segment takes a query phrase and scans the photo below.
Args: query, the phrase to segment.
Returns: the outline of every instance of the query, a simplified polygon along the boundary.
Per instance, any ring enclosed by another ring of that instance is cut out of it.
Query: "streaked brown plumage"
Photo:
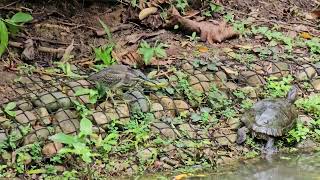
[[[113,89],[125,87],[131,87],[135,85],[140,81],[149,81],[148,79],[141,71],[133,69],[128,66],[124,65],[112,65],[98,72],[93,74],[88,77],[88,80],[92,81],[97,82],[111,89]]]

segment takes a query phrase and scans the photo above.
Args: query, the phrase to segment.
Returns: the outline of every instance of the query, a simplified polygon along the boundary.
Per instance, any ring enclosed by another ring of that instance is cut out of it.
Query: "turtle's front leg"
[[[263,149],[263,153],[268,154],[266,155],[271,155],[277,152],[278,151],[276,147],[274,145],[274,137],[270,137],[269,135],[268,140],[264,148]]]

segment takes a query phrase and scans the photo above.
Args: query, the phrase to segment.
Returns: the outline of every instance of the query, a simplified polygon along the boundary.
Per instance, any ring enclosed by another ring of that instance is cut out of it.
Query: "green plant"
[[[21,74],[24,73],[22,74],[32,75],[33,73],[36,69],[36,67],[32,65],[26,64],[21,64],[20,66],[19,64],[17,68]]]
[[[269,28],[264,26],[256,28],[257,27],[253,26],[251,28],[251,32],[254,34],[260,34],[264,36],[269,40],[273,40],[277,41],[282,42],[286,45],[287,50],[291,51],[293,47],[293,38],[286,36],[281,32],[270,30]]]
[[[150,64],[153,57],[155,56],[159,58],[165,58],[167,55],[165,49],[163,48],[167,46],[165,44],[156,42],[154,46],[152,48],[146,41],[142,41],[138,50],[138,53],[142,55],[143,57],[144,62],[146,65]]]
[[[257,151],[253,150],[245,153],[245,158],[254,158],[258,156],[259,154]]]
[[[131,140],[128,141],[132,142],[136,150],[138,151],[139,144],[143,143],[144,142],[150,138],[149,134],[150,130],[149,127],[151,122],[154,118],[153,114],[150,113],[134,112],[135,113],[131,116],[130,121],[125,127],[126,131],[125,129],[124,134],[127,134]]]
[[[312,114],[318,117],[320,117],[320,94],[315,94],[305,98],[303,98],[299,99],[295,102],[296,106],[308,113]]]
[[[79,75],[73,72],[71,68],[71,64],[67,62],[54,62],[54,65],[55,63],[65,75],[69,77],[80,77]]]
[[[286,137],[288,143],[295,142],[299,142],[303,139],[306,139],[308,134],[310,133],[310,129],[302,124],[303,123],[297,123],[295,128],[289,131],[288,135],[287,139]]]
[[[32,20],[33,19],[31,15],[26,13],[20,12],[19,12],[14,15],[11,18],[7,19],[0,18],[0,57],[2,56],[6,49],[8,45],[9,41],[9,33],[14,34],[18,33],[23,24]]]
[[[102,26],[109,40],[112,40],[112,35],[109,27],[99,18],[99,20],[98,18],[99,22]]]
[[[112,57],[112,53],[114,46],[112,45],[106,45],[96,48],[94,48],[95,56],[95,61],[98,62],[102,61],[102,63],[101,65],[97,65],[95,66],[99,69],[106,67],[107,67],[116,63],[116,60]]]
[[[81,118],[80,123],[80,133],[76,136],[68,135],[63,133],[59,133],[49,137],[50,140],[62,143],[67,145],[68,146],[63,148],[58,152],[63,154],[70,153],[78,155],[80,155],[83,161],[87,162],[85,163],[89,163],[92,161],[92,157],[96,156],[97,154],[92,153],[91,149],[88,145],[88,136],[92,135],[92,122],[86,117],[93,113],[89,110],[82,104],[76,101],[72,102],[76,105],[76,109],[79,113]]]
[[[16,112],[14,111],[13,111],[16,107],[16,103],[15,102],[11,102],[7,104],[4,108],[4,112],[11,117],[15,117],[16,116]]]
[[[203,99],[203,94],[200,92],[191,87],[187,78],[189,77],[181,71],[176,71],[178,72],[175,72],[178,78],[178,83],[176,88],[179,93],[182,93],[187,96],[187,98],[193,106],[194,105],[199,105],[202,103]]]
[[[232,108],[232,101],[228,98],[226,94],[220,91],[215,85],[211,85],[210,90],[208,94],[208,103],[212,109],[214,114],[221,116],[223,116],[227,118],[231,118],[235,116],[236,115],[236,111]]]
[[[188,3],[188,1],[186,0],[175,0],[175,7],[179,10],[184,14],[185,13],[185,9],[189,6]]]
[[[266,95],[268,96],[275,97],[285,97],[289,90],[290,90],[292,81],[294,80],[292,76],[289,75],[289,76],[281,78],[276,77],[272,76],[267,79],[266,91]]]
[[[81,88],[76,91],[75,96],[77,96],[88,95],[89,97],[89,101],[91,104],[95,104],[98,100],[102,98],[106,95],[106,91],[104,87],[103,89],[103,86],[101,86],[97,85],[97,89]]]
[[[218,120],[215,115],[211,113],[212,111],[212,109],[207,107],[202,107],[204,108],[200,108],[200,113],[193,113],[191,114],[191,118],[192,122],[200,122],[202,124],[207,124],[217,122]]]
[[[198,42],[200,38],[199,35],[198,37],[196,32],[193,32],[191,36],[186,35],[188,36],[186,37],[188,37],[190,41],[194,42]]]
[[[311,40],[307,40],[305,43],[312,53],[319,54],[320,54],[320,39],[318,38],[312,38]]]

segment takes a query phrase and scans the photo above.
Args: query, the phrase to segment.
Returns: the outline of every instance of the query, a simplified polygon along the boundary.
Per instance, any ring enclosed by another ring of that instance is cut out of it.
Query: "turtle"
[[[286,98],[276,98],[264,99],[259,101],[253,105],[253,107],[244,113],[240,120],[244,125],[244,126],[238,129],[237,134],[237,144],[242,144],[246,139],[246,135],[248,132],[252,132],[253,136],[259,139],[267,140],[267,142],[262,150],[263,153],[270,154],[277,152],[277,148],[274,145],[274,140],[276,137],[280,137],[286,134],[290,130],[292,129],[296,122],[298,115],[297,111],[294,105],[297,95],[298,88],[295,84],[289,91]]]

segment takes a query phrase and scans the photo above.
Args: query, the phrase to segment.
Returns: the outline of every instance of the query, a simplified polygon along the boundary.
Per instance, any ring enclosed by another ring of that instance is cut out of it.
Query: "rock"
[[[55,115],[54,116],[54,117],[59,124],[61,131],[66,134],[72,134],[76,133],[80,126],[80,123],[78,119],[76,114],[72,111],[71,110],[67,110],[59,109]]]
[[[39,124],[44,125],[50,125],[51,123],[51,119],[50,115],[47,110],[47,109],[43,107],[41,108],[36,109],[36,111],[38,115],[40,118],[41,123]]]
[[[236,160],[232,158],[227,156],[220,156],[219,160],[218,158],[216,162],[218,164],[216,165],[229,164],[230,164]]]
[[[317,143],[316,143],[312,140],[308,138],[306,139],[304,139],[296,145],[297,148],[302,149],[314,149],[318,146]]]
[[[58,165],[53,167],[55,168],[57,172],[65,172],[66,171],[66,167],[65,167],[61,165]]]
[[[233,91],[237,89],[238,88],[237,84],[234,83],[229,81],[230,82],[225,83],[226,88],[229,90]]]
[[[231,143],[227,137],[220,137],[216,138],[216,140],[219,146],[224,146],[231,145]]]
[[[174,117],[175,115],[175,107],[173,99],[170,98],[166,96],[162,96],[164,97],[158,97],[161,98],[160,101],[161,105],[164,107],[165,111],[165,112],[169,112],[165,114],[167,115],[166,116],[170,117]]]
[[[241,123],[240,124],[240,119],[238,118],[231,118],[227,120],[228,127],[231,129],[234,129],[235,130],[239,128]]]
[[[48,139],[48,137],[50,134],[49,130],[47,128],[39,126],[35,126],[37,127],[34,127],[34,131],[29,133],[28,135],[24,137],[24,143],[23,143],[24,145],[31,144],[35,142]]]
[[[62,150],[63,145],[61,143],[57,142],[52,142],[54,143],[49,143],[45,145],[44,146],[42,149],[42,154],[43,154],[48,157],[52,157],[53,155],[57,154],[57,153],[61,148]]]
[[[23,125],[23,124],[27,124],[29,123],[34,124],[36,122],[37,118],[35,114],[31,111],[24,111],[24,112],[21,110],[17,110],[16,113],[17,114],[15,118],[15,120],[19,123]]]
[[[163,115],[163,110],[164,110],[163,106],[159,103],[152,103],[151,106],[151,111],[154,115],[156,119],[160,119]]]
[[[320,91],[320,79],[316,79],[312,81],[312,85],[314,88],[314,90],[319,91]]]
[[[235,132],[230,129],[223,128],[225,129],[222,129],[214,131],[213,136],[216,140],[219,146],[226,146],[231,145],[236,141],[237,135]]]
[[[41,75],[40,78],[45,81],[50,81],[54,79],[50,76],[48,75]]]
[[[129,103],[131,111],[138,111],[145,112],[149,112],[150,108],[149,106],[149,102],[146,98],[142,92],[138,91],[132,91],[134,92],[124,94],[124,99],[127,101],[129,101]]]
[[[5,130],[1,130],[0,128],[0,143],[1,143],[7,140],[7,136]]]
[[[129,120],[130,116],[129,108],[127,104],[117,104],[117,106],[115,107],[110,103],[106,101],[102,103],[97,107],[97,110],[101,111],[105,114],[108,119],[113,120],[119,120],[119,122],[124,123],[125,123]]]
[[[192,126],[187,123],[185,123],[180,125],[179,124],[178,128],[181,132],[182,130],[181,134],[187,135],[188,138],[192,138],[192,139],[196,138],[197,134],[195,130],[193,129],[195,128],[190,127]]]
[[[259,75],[252,71],[243,71],[240,73],[242,76],[242,80],[243,80],[248,83],[248,85],[255,87],[263,85],[266,83],[265,79]]]
[[[242,91],[247,95],[248,95],[249,98],[257,98],[257,96],[258,96],[256,91],[254,87],[248,86],[241,88],[241,92]]]
[[[281,77],[288,76],[289,74],[289,67],[288,63],[282,62],[274,62],[276,63],[272,63],[271,70],[271,71],[270,73],[268,69],[266,69],[264,70],[270,74],[273,74],[271,75],[277,77]],[[266,68],[268,68],[268,66],[263,66]]]
[[[143,150],[138,152],[137,156],[140,162],[143,163],[144,163],[149,160],[153,158],[153,156],[157,154],[157,149],[153,148],[147,148]]]
[[[38,107],[46,107],[46,108],[49,112],[53,112],[59,109],[60,108],[66,108],[71,107],[72,103],[71,104],[71,99],[66,95],[61,92],[53,92],[49,93],[47,92],[43,92],[45,93],[40,93],[37,97],[32,99],[33,104]]]
[[[300,81],[309,80],[313,78],[317,75],[316,69],[312,66],[308,64],[304,64],[298,71],[297,69],[296,76],[295,74],[297,80]]]
[[[33,108],[33,106],[31,102],[24,100],[20,100],[16,102],[17,107],[21,110],[24,111],[31,111]]]
[[[310,127],[312,126],[312,122],[315,121],[310,117],[306,115],[300,115],[299,114],[298,119],[297,121],[301,123]]]
[[[175,100],[172,102],[174,102],[176,109],[179,113],[187,111],[189,111],[190,107],[189,104],[182,100]]]
[[[228,142],[235,143],[237,138],[237,134],[235,132],[234,134],[230,134],[225,137],[230,141]]]
[[[92,115],[93,119],[96,123],[98,126],[105,125],[106,125],[112,120],[110,119],[102,112],[94,112]]]
[[[10,128],[14,126],[13,125],[11,121],[5,117],[0,116],[0,127],[2,127],[4,129],[12,129]]]
[[[159,134],[159,133],[167,138],[171,140],[173,140],[177,138],[177,136],[175,132],[172,128],[173,127],[171,127],[165,123],[161,122],[154,122],[153,124],[152,122],[151,128],[150,126],[151,131],[155,133],[155,134]]]
[[[193,74],[194,70],[193,66],[189,63],[185,63],[182,65],[182,69],[187,72],[191,74]]]

